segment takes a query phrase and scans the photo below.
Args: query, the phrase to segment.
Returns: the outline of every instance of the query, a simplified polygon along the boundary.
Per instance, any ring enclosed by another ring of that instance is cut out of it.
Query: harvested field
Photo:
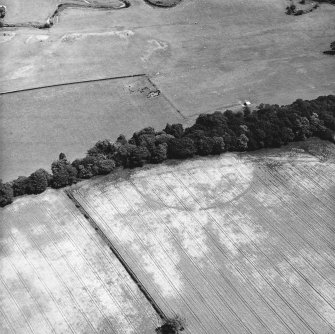
[[[1,228],[0,243],[0,334],[14,333],[21,334],[33,333],[38,334],[60,333],[85,334],[91,333],[102,334],[146,334],[153,333],[159,322],[154,310],[105,243],[101,239],[93,228],[63,192],[50,190],[39,196],[17,199],[13,205],[0,211]]]
[[[84,156],[87,150],[94,145],[96,141],[106,138],[114,140],[122,133],[128,136],[140,128],[148,126],[153,126],[159,129],[164,128],[167,122],[180,122],[183,118],[149,80],[144,76],[132,77],[44,88],[36,90],[19,92],[11,94],[0,95],[0,140],[2,144],[0,152],[0,178],[7,180],[13,179],[20,175],[28,175],[41,166],[49,171],[52,161],[56,160],[60,152],[65,152],[71,160]],[[79,35],[68,35],[68,38],[80,38]]]
[[[110,176],[87,181],[73,188],[72,194],[102,230],[133,270],[164,312],[169,315],[177,313],[186,318],[188,324],[187,333],[252,333],[256,334],[265,333],[281,334],[286,333],[331,333],[335,331],[335,256],[334,249],[335,232],[334,228],[335,214],[335,145],[315,140],[299,144],[293,144],[283,149],[263,151],[252,154],[229,154],[219,157],[195,159],[186,162],[149,167],[126,173],[118,177]]]

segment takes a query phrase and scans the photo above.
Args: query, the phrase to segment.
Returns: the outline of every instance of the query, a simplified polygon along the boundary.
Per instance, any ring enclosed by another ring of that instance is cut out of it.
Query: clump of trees
[[[1,29],[4,25],[4,21],[3,23],[6,13],[6,8],[5,6],[1,6],[0,4],[0,27]]]
[[[5,18],[6,12],[6,7],[2,5],[0,5],[0,19],[1,19]]]
[[[186,321],[178,315],[174,316],[175,317],[165,319],[163,325],[155,329],[158,334],[177,334],[183,331],[185,331],[184,330],[186,326]]]
[[[296,5],[292,4],[291,5],[286,7],[286,14],[288,15],[292,15],[297,16],[309,13],[313,11],[319,7],[319,4],[317,3],[315,4],[309,8],[305,9],[298,9]],[[305,5],[305,1],[303,0],[299,2],[300,4]]]
[[[3,207],[13,202],[14,192],[13,194],[13,189],[10,183],[3,183],[1,179],[0,180],[0,206]]]
[[[319,7],[319,3],[324,3],[335,4],[335,0],[316,0],[310,1],[302,0],[298,1],[299,5],[312,5],[308,8],[302,7],[305,9],[299,8],[298,9],[296,5],[297,1],[291,0],[291,4],[290,5],[286,7],[286,14],[288,15],[292,15],[297,16],[309,13],[313,11]]]
[[[4,183],[0,182],[0,207],[11,203],[14,197],[29,194],[38,194],[44,191],[47,187],[60,188],[74,184],[83,179],[89,179],[95,176],[109,174],[119,167],[128,168],[140,167],[148,163],[157,164],[169,159],[187,159],[197,155],[199,156],[218,155],[227,151],[251,151],[263,148],[279,147],[293,141],[303,141],[312,136],[335,142],[334,136],[335,128],[335,95],[322,96],[310,101],[297,100],[291,104],[282,106],[266,104],[260,104],[254,111],[246,107],[242,111],[235,113],[229,110],[200,115],[192,126],[184,129],[182,124],[167,124],[163,131],[155,131],[153,127],[148,127],[134,133],[128,141],[124,135],[120,135],[114,143],[106,139],[98,142],[88,150],[85,158],[77,159],[70,163],[63,152],[51,165],[52,175],[43,169],[39,169],[28,177],[21,176],[12,182]]]
[[[327,50],[323,52],[324,54],[331,55],[335,55],[335,41],[331,43],[330,46],[330,50]]]

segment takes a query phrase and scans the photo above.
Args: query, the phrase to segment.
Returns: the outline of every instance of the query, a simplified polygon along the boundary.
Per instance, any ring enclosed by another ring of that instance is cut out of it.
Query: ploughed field
[[[155,301],[167,315],[179,314],[187,319],[187,333],[277,333],[331,333],[335,331],[335,224],[335,152],[333,144],[313,140],[300,144],[292,144],[286,148],[259,152],[251,154],[226,154],[220,157],[198,158],[183,162],[147,167],[129,172],[89,180],[74,187],[71,193],[99,227],[132,269]]]
[[[123,334],[139,333],[144,334],[153,333],[159,322],[154,310],[108,247],[63,191],[48,190],[44,194],[17,199],[12,205],[0,211],[0,333],[35,334],[64,333],[81,334]]]

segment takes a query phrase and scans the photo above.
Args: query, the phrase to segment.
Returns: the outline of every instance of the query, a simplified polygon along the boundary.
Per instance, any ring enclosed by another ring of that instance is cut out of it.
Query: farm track
[[[240,156],[229,164],[223,162],[220,167],[192,168],[179,165],[175,168],[154,168],[153,172],[141,172],[126,180],[101,184],[94,182],[91,189],[86,186],[74,188],[73,195],[96,221],[123,256],[142,282],[149,282],[147,288],[160,307],[169,315],[180,313],[189,320],[188,330],[193,333],[212,333],[216,332],[237,333],[327,333],[335,330],[334,284],[335,280],[332,227],[331,223],[335,213],[331,205],[334,195],[329,189],[330,182],[324,176],[335,172],[333,165],[301,157],[293,162],[284,158],[277,159],[278,167],[268,168],[265,160],[258,164],[251,158]],[[247,170],[253,170],[252,176],[248,174]],[[226,170],[234,170],[229,175]]]

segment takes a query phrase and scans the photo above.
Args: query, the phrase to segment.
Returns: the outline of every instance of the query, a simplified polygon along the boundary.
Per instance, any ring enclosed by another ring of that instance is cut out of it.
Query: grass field
[[[335,92],[334,58],[321,54],[333,39],[335,28],[333,22],[335,7],[324,3],[313,13],[299,17],[285,15],[286,0],[263,0],[259,1],[229,0],[184,1],[172,8],[154,8],[141,0],[131,0],[131,5],[128,9],[100,11],[85,9],[67,9],[60,15],[59,20],[51,29],[44,30],[24,28],[20,29],[0,29],[0,92],[99,78],[124,76],[142,73],[147,74],[162,92],[183,115],[191,118],[201,113],[222,110],[235,105],[239,105],[239,101],[249,100],[255,105],[261,102],[284,104],[293,102],[296,98],[309,99]],[[130,133],[144,126],[162,124],[166,121],[183,121],[159,105],[148,103],[146,108],[155,114],[152,122],[143,117],[143,122],[137,119],[133,112],[123,109],[124,103],[119,96],[103,89],[98,93],[93,90],[88,91],[88,85],[61,89],[68,98],[75,90],[74,99],[66,98],[62,100],[53,89],[46,89],[37,94],[21,94],[0,100],[1,123],[10,125],[1,129],[1,162],[3,166],[0,177],[7,179],[31,172],[39,167],[46,167],[60,150],[72,157],[81,155],[93,140],[115,136],[114,129],[108,137],[105,130],[108,125],[119,132]],[[12,0],[8,3],[8,21],[14,15],[44,15],[58,1],[31,2]],[[26,143],[13,149],[13,136],[11,124],[23,115],[22,140]],[[106,109],[108,103],[116,113],[111,125],[101,115]],[[83,119],[92,121],[92,126],[88,130],[78,118],[78,108]],[[33,159],[18,159],[23,151],[29,153]],[[26,126],[31,130],[34,126],[34,134],[27,136]],[[51,137],[45,140],[45,133],[51,128]],[[58,113],[53,115],[45,114],[45,110]],[[65,120],[69,130],[63,128],[64,123],[60,119]],[[88,133],[83,141],[83,132],[86,128]],[[36,137],[41,138],[41,142],[35,145]]]
[[[4,95],[0,96],[0,140],[2,144],[0,151],[0,177],[7,181],[15,178],[20,175],[28,175],[40,167],[49,170],[52,161],[57,160],[59,152],[64,152],[72,160],[85,155],[88,148],[92,147],[99,139],[109,138],[114,141],[120,133],[131,136],[137,129],[152,125],[158,129],[164,128],[167,122],[180,122],[183,118],[166,99],[162,93],[156,96],[157,89],[144,75],[139,77],[110,80],[47,88]]]
[[[6,0],[2,0],[1,3],[7,7],[5,22],[28,22],[39,21],[41,22],[46,20],[48,16],[52,15],[52,14],[60,3],[63,1],[59,0],[37,0],[29,1]]]
[[[52,29],[45,31],[30,29],[14,30],[15,36],[2,44],[0,55],[2,60],[0,86],[1,90],[29,87],[92,78],[145,73],[149,74],[158,85],[186,116],[196,114],[236,103],[240,100],[247,99],[256,104],[261,102],[288,103],[297,98],[312,98],[334,92],[335,79],[333,58],[322,54],[333,38],[335,29],[333,22],[335,7],[328,4],[322,4],[318,10],[300,17],[287,16],[285,12],[286,0],[264,0],[251,2],[246,0],[229,0],[183,1],[178,6],[168,9],[153,8],[141,0],[132,0],[129,8],[117,11],[103,11],[70,9],[61,14],[60,21]],[[81,39],[64,42],[64,35],[71,33],[83,34]],[[119,37],[115,32],[132,32],[127,39]],[[40,34],[48,38],[40,42]]]
[[[0,237],[0,334],[16,333],[21,334],[75,333],[82,334],[94,333],[101,334],[144,334],[153,333],[159,322],[154,310],[105,243],[100,238],[92,227],[63,192],[50,190],[39,196],[18,199],[12,206],[0,211],[1,230]]]
[[[334,145],[318,141],[311,141],[301,144],[293,144],[284,149],[264,151],[253,154],[227,154],[221,157],[208,158],[135,170],[117,178],[113,176],[86,181],[73,189],[72,193],[122,255],[161,308],[169,315],[177,313],[186,318],[188,324],[187,333],[271,333],[275,334],[292,333],[332,333],[335,329],[335,257],[334,248],[335,232],[334,228],[335,214],[335,152]]]
[[[87,1],[81,0],[27,0],[23,1],[15,0],[1,0],[1,4],[7,6],[7,12],[5,18],[5,23],[12,23],[40,22],[45,22],[47,18],[51,16],[56,10],[58,5],[63,4],[67,4],[82,5],[84,6],[90,3],[86,0]],[[117,0],[99,0],[90,2],[94,4],[105,5],[107,4],[116,8],[120,6],[121,2]]]
[[[131,5],[128,9],[100,11],[85,9],[67,9],[60,15],[59,20],[51,29],[43,30],[30,28],[14,29],[0,29],[0,92],[78,81],[143,73],[148,75],[161,91],[184,116],[192,118],[199,114],[238,105],[240,101],[249,100],[255,105],[261,102],[284,104],[293,102],[296,98],[308,99],[335,92],[334,58],[321,54],[333,39],[335,28],[333,22],[335,7],[324,3],[313,13],[299,17],[285,15],[286,0],[263,0],[259,1],[229,0],[184,1],[172,8],[154,8],[141,0],[131,0]],[[27,174],[40,167],[47,167],[60,150],[72,157],[78,157],[94,140],[117,135],[121,132],[130,133],[144,126],[162,124],[166,121],[183,121],[159,104],[149,102],[145,105],[152,118],[138,120],[129,104],[134,105],[134,101],[125,102],[128,98],[101,88],[98,93],[88,85],[57,89],[46,89],[36,93],[21,93],[0,100],[1,134],[1,177],[7,180],[20,174]],[[33,20],[36,11],[42,18],[59,1],[26,1],[12,0],[8,2],[8,19]],[[22,138],[17,138],[18,125],[11,126],[22,118]],[[106,122],[106,108],[116,114]],[[21,144],[14,146],[12,138]],[[112,130],[106,134],[106,127]],[[87,126],[88,119],[93,125]],[[28,159],[25,152],[33,158]],[[47,131],[51,137],[46,138]]]

